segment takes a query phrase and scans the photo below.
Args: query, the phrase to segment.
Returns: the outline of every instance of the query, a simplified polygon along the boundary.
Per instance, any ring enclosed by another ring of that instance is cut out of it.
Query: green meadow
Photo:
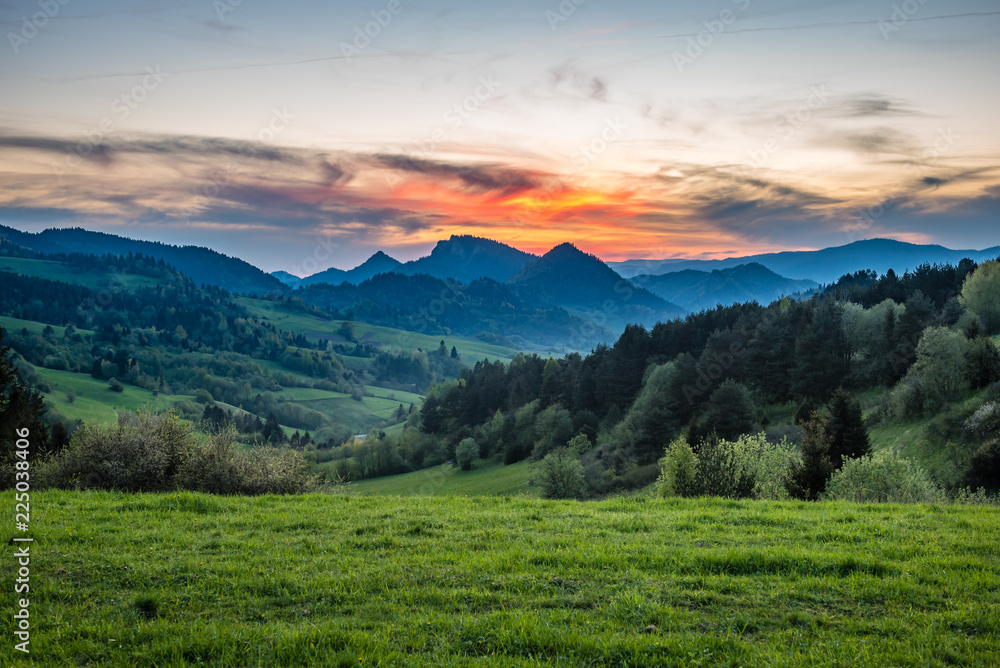
[[[52,391],[43,393],[46,403],[50,404],[61,414],[71,419],[79,419],[86,423],[110,424],[114,422],[118,411],[134,411],[140,409],[154,411],[166,410],[175,402],[181,400],[193,400],[193,395],[173,395],[160,393],[155,397],[151,391],[130,385],[126,386],[123,392],[115,392],[109,389],[107,381],[96,380],[87,374],[35,367],[36,371],[52,386]],[[76,397],[71,401],[69,397],[71,389]]]
[[[978,507],[623,498],[592,502],[559,502],[519,497],[369,497],[350,494],[243,498],[198,495],[45,491],[32,494],[31,653],[15,663],[36,666],[587,666],[933,666],[1000,665],[1000,509]],[[12,615],[3,615],[4,665],[12,665]],[[1,562],[5,581],[13,581],[16,563],[9,556]],[[13,593],[7,586],[2,596],[4,610],[11,610]]]

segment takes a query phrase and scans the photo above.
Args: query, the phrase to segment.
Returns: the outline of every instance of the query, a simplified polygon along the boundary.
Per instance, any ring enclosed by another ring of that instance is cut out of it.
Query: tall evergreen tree
[[[800,462],[795,462],[790,469],[786,483],[786,489],[793,498],[805,500],[816,500],[825,489],[834,469],[829,457],[831,440],[827,430],[827,422],[815,410],[808,421],[803,424],[804,434],[801,450],[802,458]]]
[[[864,424],[862,410],[858,401],[847,391],[843,388],[839,388],[832,397],[829,406],[831,417],[828,428],[831,439],[830,452],[830,459],[835,469],[840,469],[845,458],[857,458],[868,454],[870,450],[869,436]]]
[[[20,435],[18,430],[29,430],[28,440],[31,445],[27,449],[29,460],[46,451],[48,444],[48,434],[41,417],[46,412],[41,396],[23,383],[9,357],[10,348],[3,345],[3,329],[0,327],[0,445],[3,449],[0,464],[0,488],[5,489],[12,487],[15,481],[14,476],[16,462],[21,461],[18,457],[16,443]]]

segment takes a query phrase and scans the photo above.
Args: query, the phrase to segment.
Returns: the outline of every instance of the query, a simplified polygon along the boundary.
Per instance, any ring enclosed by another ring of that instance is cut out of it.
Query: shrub
[[[123,392],[125,388],[123,384],[116,378],[111,378],[108,382],[108,387],[111,391],[118,392]]]
[[[743,436],[735,442],[726,444],[731,452],[730,458],[733,466],[741,472],[752,484],[750,496],[756,499],[779,500],[789,498],[785,483],[792,466],[799,462],[801,456],[797,445],[784,439],[777,442],[771,441],[762,433]]]
[[[173,478],[192,444],[191,426],[171,414],[163,415],[119,413],[117,423],[109,428],[90,424],[79,429],[67,446],[56,456],[40,464],[38,474],[40,486],[87,489],[112,489],[126,491],[164,491],[174,488]]]
[[[117,490],[136,492],[166,491],[179,488],[219,494],[287,494],[307,491],[315,487],[315,479],[309,472],[309,466],[300,452],[260,448],[244,451],[234,448],[231,432],[214,435],[205,443],[196,443],[190,424],[179,420],[174,414],[120,413],[116,425],[107,428],[91,424],[81,428],[61,452],[38,465],[37,480],[40,487]]]
[[[560,448],[545,456],[537,465],[539,472],[538,480],[541,486],[544,498],[553,499],[560,499],[581,498],[586,490],[583,468],[578,455],[565,448]]]
[[[919,503],[932,503],[946,500],[944,493],[930,478],[929,474],[916,463],[887,451],[868,456],[846,460],[842,469],[833,474],[823,495],[824,499],[838,499],[859,502]]]
[[[690,497],[700,494],[700,486],[698,480],[698,460],[691,447],[683,437],[673,441],[666,449],[665,455],[660,459],[660,473],[657,483],[657,491],[661,497],[676,496]]]
[[[474,438],[464,438],[458,445],[456,449],[456,460],[462,471],[467,471],[471,469],[472,462],[479,455],[479,447]]]
[[[703,444],[696,455],[684,438],[676,440],[668,446],[665,456],[660,460],[660,476],[656,483],[660,496],[697,496],[702,494],[732,498],[751,497],[757,499],[787,499],[788,495],[784,484],[790,468],[798,457],[798,448],[787,440],[771,443],[763,433],[745,435],[734,441],[711,438]]]
[[[315,488],[317,479],[309,473],[310,466],[301,452],[267,447],[239,450],[234,447],[231,433],[213,435],[204,446],[195,448],[181,466],[176,477],[177,486],[184,489],[209,493],[227,495],[292,494],[307,492]]]

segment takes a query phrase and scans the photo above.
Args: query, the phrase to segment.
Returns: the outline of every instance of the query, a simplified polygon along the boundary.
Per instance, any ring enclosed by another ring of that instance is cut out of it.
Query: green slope
[[[99,381],[86,374],[35,367],[36,371],[52,385],[52,391],[44,393],[45,401],[54,407],[58,412],[71,419],[102,424],[114,423],[118,410],[132,411],[142,409],[157,411],[167,409],[174,402],[180,400],[192,400],[193,396],[160,394],[154,398],[152,392],[136,387],[127,385],[122,393],[110,391],[107,381]],[[67,392],[70,388],[76,392],[76,399],[71,402],[67,399]]]

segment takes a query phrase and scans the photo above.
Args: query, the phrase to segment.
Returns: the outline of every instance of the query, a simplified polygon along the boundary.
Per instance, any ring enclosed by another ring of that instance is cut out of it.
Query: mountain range
[[[667,259],[661,260],[648,260],[636,259],[607,263],[624,277],[631,278],[640,275],[661,275],[690,269],[704,271],[729,268],[744,264],[757,263],[782,276],[793,279],[807,279],[827,284],[837,281],[842,275],[868,268],[882,274],[891,268],[900,275],[923,264],[957,264],[962,258],[969,258],[978,262],[995,259],[1000,255],[1000,246],[979,250],[955,250],[936,245],[920,245],[888,239],[871,239],[858,241],[842,246],[813,251],[789,251],[712,260]]]
[[[754,262],[724,269],[718,269],[708,272],[689,269],[661,275],[640,275],[632,278],[632,282],[665,299],[670,300],[689,312],[696,312],[722,305],[755,301],[765,305],[785,296],[807,293],[819,287],[818,283],[808,279],[796,280],[783,277],[760,264]]]
[[[714,260],[630,260],[606,263],[565,242],[539,257],[493,240],[460,234],[438,242],[429,255],[403,263],[380,251],[352,270],[333,268],[302,278],[283,272],[267,273],[241,259],[206,248],[136,240],[79,228],[51,229],[33,234],[0,225],[0,238],[41,253],[139,253],[163,260],[200,284],[215,285],[237,293],[256,295],[297,295],[314,304],[343,304],[350,295],[361,296],[366,291],[342,292],[338,298],[321,297],[322,288],[347,284],[358,286],[380,275],[423,276],[467,286],[480,281],[476,290],[490,292],[494,304],[509,298],[521,303],[518,309],[564,309],[575,317],[597,324],[603,330],[621,330],[628,321],[649,324],[708,308],[753,300],[766,304],[782,296],[810,292],[823,283],[833,283],[842,275],[866,268],[882,273],[891,268],[900,274],[925,263],[955,263],[966,257],[979,261],[1000,257],[1000,246],[983,250],[954,250],[934,245],[919,245],[884,239],[865,240],[816,251],[793,251]],[[394,280],[404,292],[415,285],[391,279],[376,291],[383,295]]]
[[[319,283],[335,285],[345,282],[357,285],[379,274],[393,272],[410,276],[424,274],[441,279],[454,279],[466,284],[480,278],[489,278],[499,282],[503,282],[538,257],[495,241],[467,235],[453,235],[447,240],[439,241],[429,255],[409,262],[403,263],[379,251],[351,271],[332,268],[303,278],[281,271],[271,274],[292,288]]]

